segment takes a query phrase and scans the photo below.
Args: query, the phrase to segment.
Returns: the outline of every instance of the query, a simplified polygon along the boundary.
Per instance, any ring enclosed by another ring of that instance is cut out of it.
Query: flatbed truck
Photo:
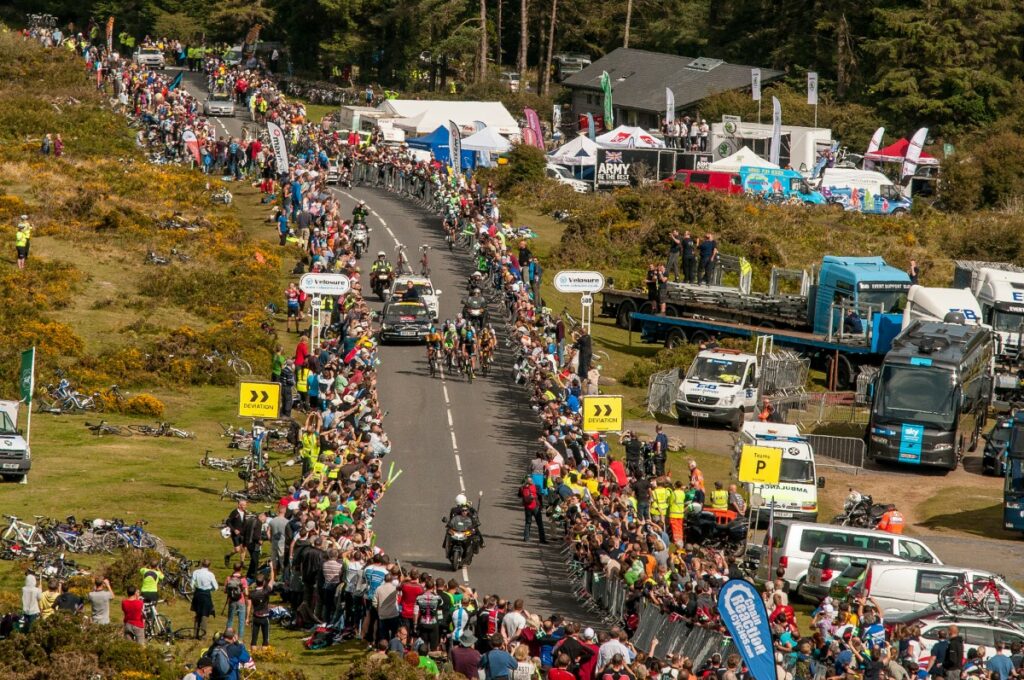
[[[826,370],[831,388],[848,389],[854,385],[860,366],[879,365],[902,326],[901,308],[910,285],[907,273],[888,265],[879,257],[848,257],[824,256],[816,281],[802,284],[802,294],[750,293],[739,288],[670,284],[665,315],[660,315],[644,293],[607,289],[602,292],[602,314],[614,317],[620,325],[640,331],[641,341],[673,347],[684,342],[705,343],[715,338],[755,338],[762,335],[771,335],[775,344],[792,349],[810,358],[813,366]]]

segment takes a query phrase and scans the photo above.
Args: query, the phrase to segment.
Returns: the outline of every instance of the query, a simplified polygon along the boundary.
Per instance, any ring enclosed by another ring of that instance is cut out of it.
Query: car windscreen
[[[692,380],[730,384],[738,384],[742,379],[746,364],[742,362],[710,357],[697,357],[691,367],[687,375],[687,379]]]
[[[784,456],[781,465],[779,479],[781,483],[814,483],[814,467],[812,461],[798,459],[788,458]]]
[[[7,434],[12,434],[16,432],[16,426],[12,421],[9,415],[6,411],[0,411],[0,433]]]

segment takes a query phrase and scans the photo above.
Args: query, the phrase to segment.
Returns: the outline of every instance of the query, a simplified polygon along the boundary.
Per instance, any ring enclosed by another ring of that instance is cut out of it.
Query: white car
[[[568,169],[559,165],[547,163],[545,173],[547,178],[562,184],[569,186],[579,193],[587,193],[590,189],[590,185],[586,182],[582,180],[574,178]]]
[[[960,635],[964,638],[964,654],[980,646],[985,646],[989,656],[994,653],[994,643],[1000,641],[1004,643],[1003,655],[1010,655],[1010,645],[1015,642],[1024,643],[1024,629],[1020,628],[1022,621],[1018,618],[1013,618],[1008,622],[994,622],[964,619],[954,620],[944,615],[937,605],[916,612],[896,615],[883,618],[886,628],[898,626],[920,626],[921,630],[920,640],[922,647],[921,664],[927,664],[931,649],[939,638],[939,631],[948,629],[950,625],[957,625]]]
[[[235,104],[233,99],[230,94],[221,92],[211,92],[203,105],[204,114],[207,116],[226,117],[233,117],[235,114]]]
[[[164,69],[166,65],[164,54],[160,49],[153,47],[141,47],[135,50],[133,57],[134,62],[139,65],[154,68]]]
[[[396,278],[392,286],[390,299],[394,301],[400,298],[411,282],[419,295],[419,298],[426,306],[435,320],[439,317],[439,303],[438,298],[443,291],[434,288],[432,282],[428,277],[409,275],[401,275]]]

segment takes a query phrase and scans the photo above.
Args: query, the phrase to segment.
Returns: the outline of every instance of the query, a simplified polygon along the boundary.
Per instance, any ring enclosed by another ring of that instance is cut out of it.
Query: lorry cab
[[[764,196],[778,195],[788,199],[796,198],[805,204],[823,205],[827,202],[820,192],[813,189],[803,175],[793,169],[781,169],[750,166],[742,166],[739,171],[743,191]]]
[[[803,436],[796,425],[789,424],[752,421],[743,424],[737,444],[737,454],[734,460],[737,471],[744,446],[761,447],[781,449],[782,457],[778,484],[745,483],[749,498],[759,495],[763,514],[767,519],[766,509],[774,503],[775,518],[816,522],[818,515],[817,479],[813,449],[807,437]]]
[[[912,204],[910,199],[905,197],[900,188],[882,173],[876,171],[841,168],[827,168],[823,171],[819,189],[821,193],[828,202],[842,206],[845,210],[884,215],[896,215],[909,212]]]
[[[888,265],[881,257],[858,257],[824,256],[814,293],[808,299],[812,307],[808,311],[813,321],[813,331],[818,334],[839,334],[841,327],[849,334],[845,317],[851,309],[855,311],[872,342],[872,349],[883,352],[894,337],[898,334],[902,324],[901,309],[911,282],[908,273]]]
[[[977,272],[973,288],[984,322],[991,326],[999,338],[1000,355],[1016,355],[1021,345],[1021,336],[1024,332],[1024,273],[985,267]]]
[[[676,406],[679,424],[691,424],[695,418],[729,425],[736,431],[740,430],[747,413],[752,413],[758,404],[757,357],[737,350],[718,348],[702,351],[695,357],[678,389]]]
[[[962,314],[965,325],[980,325],[982,321],[982,311],[974,295],[966,288],[937,288],[914,285],[908,289],[906,305],[903,313],[902,328],[905,329],[915,320],[942,322],[950,312]]]

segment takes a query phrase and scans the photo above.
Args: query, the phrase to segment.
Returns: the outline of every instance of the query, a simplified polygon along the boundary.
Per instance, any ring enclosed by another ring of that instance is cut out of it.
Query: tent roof
[[[731,155],[714,162],[709,165],[709,169],[714,171],[737,172],[742,167],[756,167],[777,169],[779,166],[771,163],[759,156],[748,147],[744,146]]]
[[[549,154],[548,159],[555,163],[565,165],[595,165],[598,147],[597,143],[589,138],[585,133],[581,134]]]
[[[601,146],[616,148],[660,148],[665,147],[664,141],[654,137],[652,133],[639,127],[620,125],[614,129],[597,137],[595,141]]]
[[[500,153],[504,153],[510,150],[511,144],[508,140],[501,136],[495,128],[488,126],[477,132],[462,139],[462,146],[463,150],[482,151]]]
[[[449,139],[449,131],[445,125],[441,125],[427,135],[405,140],[410,147],[433,151],[434,147],[442,145],[447,147]]]
[[[435,130],[440,125],[446,125],[450,119],[461,127],[473,127],[475,121],[480,121],[489,127],[495,127],[498,133],[508,135],[519,134],[520,130],[516,121],[501,102],[426,100],[385,100],[378,108],[398,118],[396,126],[422,134]]]
[[[910,143],[906,138],[901,138],[887,146],[870,153],[865,154],[864,158],[870,160],[880,162],[901,162],[905,159]],[[922,151],[918,165],[939,165],[939,160],[930,154]]]

